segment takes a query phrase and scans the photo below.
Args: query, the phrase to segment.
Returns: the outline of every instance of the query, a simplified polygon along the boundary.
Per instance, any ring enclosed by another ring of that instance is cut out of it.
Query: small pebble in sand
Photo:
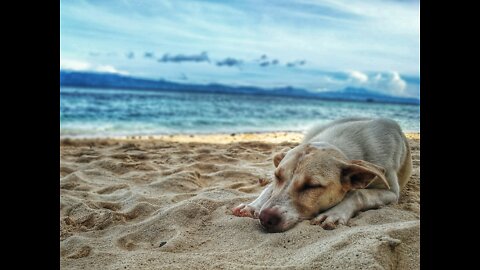
[[[384,241],[388,243],[388,244],[391,248],[395,248],[397,246],[402,243],[402,241],[398,239],[392,238],[388,236],[379,236],[381,237],[377,237],[380,241]]]
[[[159,247],[160,247],[164,246],[167,242],[166,241],[162,241],[159,245]]]

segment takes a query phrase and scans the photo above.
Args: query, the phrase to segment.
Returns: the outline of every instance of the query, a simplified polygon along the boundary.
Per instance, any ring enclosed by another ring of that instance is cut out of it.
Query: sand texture
[[[399,204],[362,212],[351,220],[349,226],[340,226],[334,230],[325,230],[306,221],[283,233],[267,233],[262,230],[258,220],[233,216],[230,209],[243,202],[249,202],[256,198],[263,188],[259,180],[269,179],[273,171],[272,154],[286,146],[295,147],[302,137],[300,133],[276,133],[272,134],[235,134],[204,136],[168,136],[157,138],[62,140],[60,148],[60,264],[62,269],[419,269],[420,185],[420,141],[419,134],[409,134],[414,166],[412,178],[402,192]]]

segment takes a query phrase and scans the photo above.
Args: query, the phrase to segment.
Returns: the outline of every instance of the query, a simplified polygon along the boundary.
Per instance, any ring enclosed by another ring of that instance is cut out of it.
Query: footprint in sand
[[[149,217],[151,213],[159,208],[149,203],[143,202],[141,202],[136,204],[131,208],[127,210],[123,213],[121,213],[126,219],[128,221],[135,220],[141,218]]]
[[[177,192],[192,192],[200,189],[204,186],[200,179],[201,175],[198,171],[180,171],[180,172],[172,174],[166,177],[151,183],[149,186],[150,187],[164,191]]]
[[[82,173],[84,172],[77,171],[72,173],[71,173],[64,177],[60,179],[60,188],[63,189],[68,190],[89,191],[92,187],[91,188],[91,183],[86,180],[88,178]]]
[[[70,174],[71,173],[75,172],[75,169],[73,169],[67,166],[60,166],[60,177],[64,177]]]
[[[116,243],[118,247],[124,250],[131,251],[139,249],[155,249],[159,247],[162,247],[168,243],[172,237],[175,237],[176,233],[174,229],[156,229],[156,227],[152,230],[148,230],[142,229],[125,235],[117,239]]]
[[[109,194],[121,189],[127,189],[130,187],[126,184],[120,184],[118,185],[114,185],[108,186],[104,188],[99,189],[101,190],[96,191],[97,194]]]
[[[71,254],[67,256],[67,258],[72,259],[77,259],[89,256],[91,252],[92,248],[89,246],[82,246],[82,247],[75,251]]]

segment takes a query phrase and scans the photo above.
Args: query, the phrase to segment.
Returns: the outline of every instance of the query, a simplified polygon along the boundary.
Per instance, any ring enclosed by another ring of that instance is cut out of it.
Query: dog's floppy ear
[[[382,167],[366,161],[362,160],[352,160],[349,162],[342,162],[341,169],[342,170],[341,181],[345,183],[350,183],[351,188],[360,189],[365,188],[375,180],[378,179],[382,181],[389,190],[390,187],[385,177],[385,172],[386,170]]]
[[[290,149],[291,151],[291,148],[287,147],[285,148],[284,148],[279,152],[275,154],[273,158],[273,162],[275,166],[275,167],[279,167],[278,166],[281,161],[285,156]]]

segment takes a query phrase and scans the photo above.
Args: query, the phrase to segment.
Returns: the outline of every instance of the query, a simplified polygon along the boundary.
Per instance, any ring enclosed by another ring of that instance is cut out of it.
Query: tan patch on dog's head
[[[341,170],[338,165],[337,159],[342,157],[334,149],[317,149],[309,147],[303,159],[297,164],[296,173],[297,177],[293,179],[293,188],[289,191],[295,205],[301,216],[306,217],[311,217],[322,211],[327,209],[341,201],[348,190],[339,180],[341,176]]]
[[[276,167],[274,174],[275,178],[276,191],[273,192],[279,196],[286,192],[301,218],[311,218],[320,212],[332,207],[340,202],[351,189],[365,188],[373,181],[377,179],[384,183],[388,187],[384,174],[384,169],[374,164],[361,160],[348,160],[339,150],[332,146],[322,144],[316,145],[308,144],[300,145],[289,151],[279,153],[274,160]]]

